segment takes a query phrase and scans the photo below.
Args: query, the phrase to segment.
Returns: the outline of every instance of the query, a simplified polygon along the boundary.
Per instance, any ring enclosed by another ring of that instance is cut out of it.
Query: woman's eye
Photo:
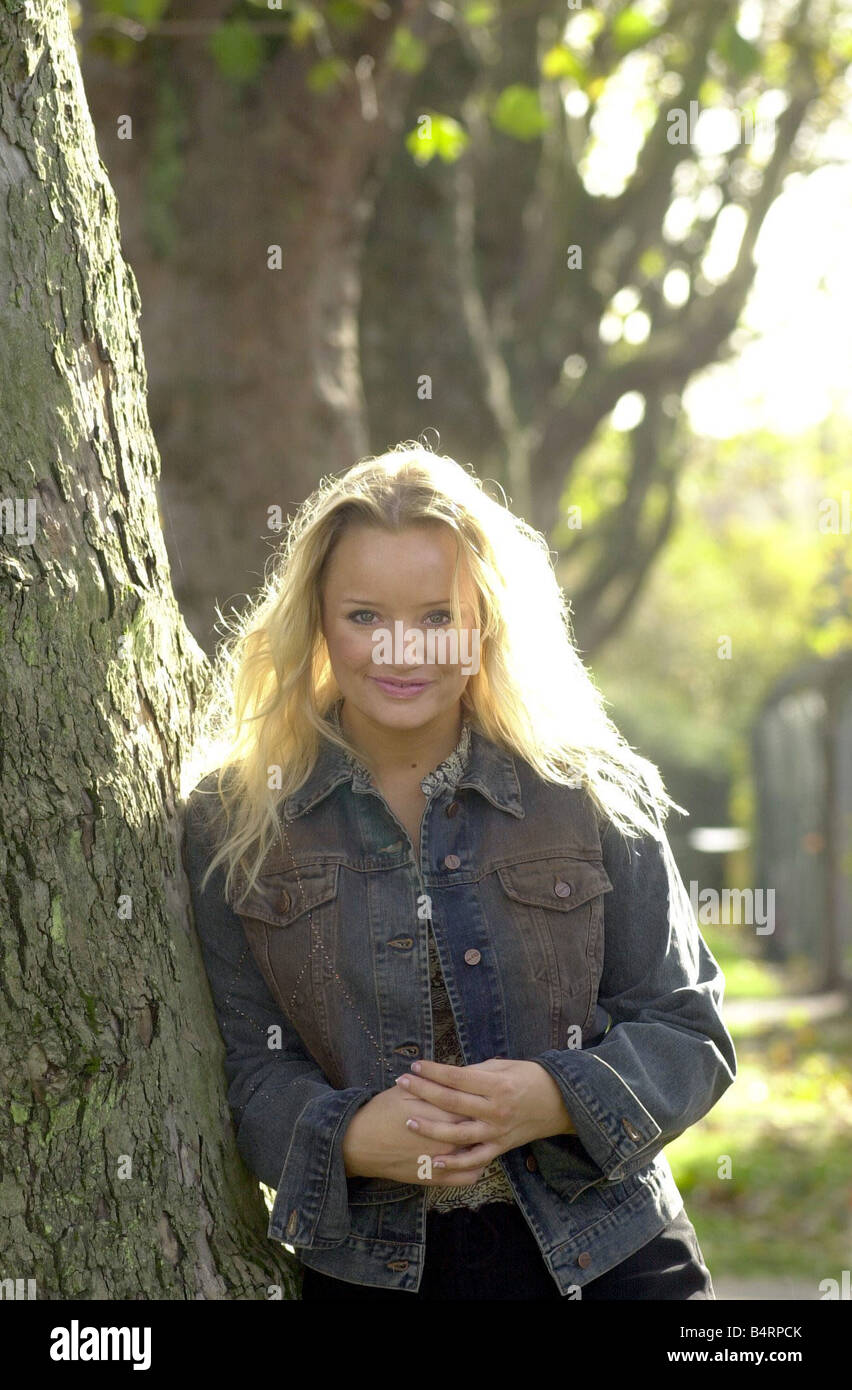
[[[353,621],[358,625],[368,625],[367,622],[359,622],[362,616],[367,614],[368,621],[372,621],[376,615],[374,610],[362,609],[360,610],[355,610],[348,615],[349,619]],[[452,613],[446,610],[435,610],[426,617],[430,619],[441,618],[447,623],[452,621]],[[440,624],[429,623],[430,626]]]

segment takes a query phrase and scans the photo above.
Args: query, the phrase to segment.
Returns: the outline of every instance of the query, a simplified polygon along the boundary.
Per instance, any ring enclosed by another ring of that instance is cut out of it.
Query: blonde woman
[[[457,462],[410,442],[325,480],[297,511],[260,594],[223,644],[192,780],[209,767],[188,800],[186,855],[196,921],[225,1050],[224,1063],[239,1149],[249,1169],[275,1193],[268,1234],[294,1250],[304,1270],[302,1298],[714,1299],[711,1279],[663,1149],[714,1105],[736,1075],[735,1051],[719,1013],[724,977],[700,934],[663,828],[671,802],[655,767],[630,748],[612,723],[572,641],[570,616],[544,541]]]

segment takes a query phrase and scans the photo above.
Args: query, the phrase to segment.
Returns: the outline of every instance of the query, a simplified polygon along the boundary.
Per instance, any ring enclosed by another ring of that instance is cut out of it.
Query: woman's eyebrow
[[[359,598],[345,598],[340,601],[346,603],[358,603],[366,606],[379,607],[382,605],[377,601]],[[414,606],[421,607],[427,607],[450,603],[450,598],[443,598],[438,600],[425,601]]]

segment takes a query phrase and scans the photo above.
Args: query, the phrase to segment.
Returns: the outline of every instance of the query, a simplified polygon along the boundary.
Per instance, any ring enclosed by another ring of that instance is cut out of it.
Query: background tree
[[[446,0],[436,4],[292,0],[279,10],[259,1],[91,0],[81,12],[84,70],[102,146],[125,207],[125,235],[147,307],[153,420],[165,459],[163,501],[178,594],[197,638],[210,647],[212,598],[235,601],[259,579],[258,536],[268,528],[269,506],[294,507],[324,473],[431,427],[445,448],[504,484],[512,504],[562,549],[583,649],[591,654],[622,625],[671,531],[686,448],[679,425],[680,393],[692,375],[727,353],[754,274],[752,253],[764,217],[787,175],[820,162],[818,139],[844,101],[843,75],[852,52],[840,20],[845,0],[763,0],[745,29],[738,0],[606,0],[580,8],[558,0]],[[558,526],[586,448],[615,405],[632,392],[639,407],[615,498],[593,527]],[[733,264],[721,265],[719,250],[733,226],[739,237]],[[136,116],[133,141],[118,138],[122,113]],[[267,247],[281,245],[281,269],[268,268]]]
[[[739,0],[594,4],[571,16],[564,3],[476,6],[483,23],[456,28],[453,41],[438,46],[411,97],[410,114],[439,108],[462,134],[446,151],[412,131],[407,148],[430,162],[418,172],[397,152],[378,202],[365,262],[363,357],[371,424],[391,437],[411,430],[415,384],[422,373],[436,373],[432,423],[483,472],[501,478],[519,510],[548,535],[563,557],[559,572],[571,591],[581,646],[592,654],[624,623],[672,529],[679,481],[691,442],[680,418],[680,395],[693,374],[727,354],[754,276],[753,250],[766,214],[787,177],[825,162],[819,138],[848,100],[845,79],[852,43],[840,20],[846,6],[765,2],[752,38],[739,32]],[[640,411],[606,507],[597,508],[593,525],[559,526],[560,503],[573,503],[585,451],[615,405],[633,392]],[[721,245],[733,227],[734,256],[724,265]]]
[[[0,1272],[36,1280],[38,1298],[265,1298],[271,1283],[292,1289],[291,1256],[267,1240],[265,1203],[236,1150],[221,1065],[222,1049],[180,866],[179,765],[191,731],[193,705],[206,686],[206,661],[179,616],[154,497],[160,462],[147,417],[137,284],[121,253],[115,199],[98,155],[64,3],[54,0],[35,6],[4,0],[0,14],[0,464],[2,472],[2,718],[0,1070],[4,1100],[0,1113]]]
[[[270,531],[270,506],[286,511],[312,490],[322,473],[342,469],[369,450],[358,346],[361,253],[387,148],[401,134],[402,105],[412,74],[393,60],[402,14],[410,13],[409,38],[437,23],[421,0],[412,4],[234,5],[231,0],[151,0],[145,3],[86,4],[78,31],[85,82],[102,152],[120,199],[124,243],[141,285],[151,377],[152,424],[164,459],[163,518],[182,609],[193,632],[210,648],[212,597],[236,601],[259,580],[258,537]]]

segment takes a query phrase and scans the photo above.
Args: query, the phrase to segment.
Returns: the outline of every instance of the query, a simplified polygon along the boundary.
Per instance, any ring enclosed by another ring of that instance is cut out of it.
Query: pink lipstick
[[[383,692],[394,698],[413,698],[431,685],[432,681],[401,681],[390,678],[376,678],[371,678]]]

